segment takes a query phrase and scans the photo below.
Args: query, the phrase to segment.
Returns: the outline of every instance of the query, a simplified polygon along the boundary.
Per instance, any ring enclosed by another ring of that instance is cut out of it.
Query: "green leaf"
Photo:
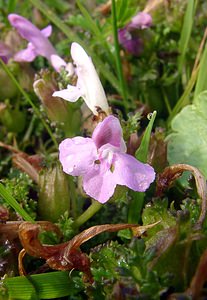
[[[34,221],[20,205],[15,199],[12,195],[10,191],[7,189],[0,183],[0,194],[3,198],[7,204],[8,204],[18,213],[20,214],[25,221],[34,222]]]
[[[154,111],[151,116],[150,121],[146,129],[142,139],[141,144],[139,148],[136,152],[135,155],[137,159],[145,163],[146,161],[147,163],[147,158],[149,145],[150,141],[151,133],[153,125],[157,112],[155,111]]]
[[[136,223],[140,221],[141,216],[141,212],[144,205],[144,201],[145,193],[141,193],[132,191],[129,191],[130,195],[132,199],[131,199],[128,212],[128,222],[131,223]],[[142,162],[146,163],[147,162],[147,158],[150,140],[151,134],[152,129],[157,112],[155,111],[154,111],[151,116],[150,121],[146,129],[142,139],[141,144],[139,148],[136,152],[135,154],[136,158]]]
[[[118,27],[122,27],[127,24],[126,23],[130,21],[131,18],[135,15],[136,15],[137,6],[137,2],[133,0],[118,0],[116,1],[117,13],[117,17]]]
[[[198,74],[197,80],[194,93],[194,100],[202,91],[207,90],[207,83],[206,79],[207,73],[207,44],[201,58],[199,71]]]
[[[75,294],[79,292],[82,288],[81,283],[77,284],[74,282],[73,278],[70,277],[68,272],[53,272],[49,273],[39,274],[28,276],[22,276],[10,278],[5,278],[4,283],[8,289],[8,293],[11,298],[17,300],[23,300],[30,299],[34,300],[39,299],[53,299],[66,296]]]
[[[167,152],[168,160],[170,164],[181,163],[186,163],[198,168],[204,175],[207,179],[207,136],[206,132],[207,124],[207,91],[204,91],[195,98],[194,104],[186,106],[172,121],[172,124],[171,124],[173,132],[167,137],[168,143],[168,147]]]
[[[178,50],[180,54],[179,56],[178,63],[178,68],[179,72],[182,72],[182,70],[189,42],[193,26],[196,4],[197,1],[193,0],[189,0],[187,3],[187,6],[184,18],[184,20],[180,38]]]

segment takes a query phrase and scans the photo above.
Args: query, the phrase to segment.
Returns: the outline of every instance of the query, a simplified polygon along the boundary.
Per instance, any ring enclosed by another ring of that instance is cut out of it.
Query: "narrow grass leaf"
[[[157,112],[155,111],[154,111],[151,116],[150,121],[146,129],[142,139],[141,144],[139,148],[136,152],[135,154],[136,158],[142,162],[146,163],[147,162],[147,158],[149,146],[151,134],[152,129],[153,125]]]
[[[112,0],[112,15],[113,33],[114,40],[115,52],[116,64],[118,77],[120,82],[121,89],[121,93],[123,98],[123,102],[125,106],[126,112],[128,107],[127,89],[125,79],[123,73],[122,64],[120,54],[120,47],[118,39],[117,17],[116,14],[116,4],[115,0]]]
[[[0,183],[0,194],[2,198],[3,198],[5,202],[11,206],[25,221],[34,222],[34,221],[20,205],[15,199],[12,195],[10,191],[3,186],[4,185]]]
[[[52,299],[64,297],[69,295],[73,295],[79,291],[80,291],[81,287],[74,284],[74,281],[70,277],[68,272],[54,272],[41,274],[37,274],[29,276],[22,276],[4,279],[4,283],[8,290],[9,295],[11,298],[24,300],[29,299]]]
[[[206,81],[207,75],[207,44],[201,58],[199,71],[198,74],[197,80],[194,93],[194,100],[202,91],[207,90],[207,79]]]
[[[128,222],[131,223],[137,223],[139,222],[141,218],[141,214],[144,203],[144,201],[145,193],[139,192],[135,192],[131,190],[129,193],[131,197],[131,200],[129,205],[128,214]],[[145,163],[147,162],[147,158],[151,134],[152,129],[157,112],[155,111],[154,111],[151,116],[150,121],[146,129],[142,139],[141,144],[139,148],[136,152],[135,155],[137,159]]]
[[[196,9],[195,8],[195,2],[194,0],[191,0],[187,1],[187,8],[185,13],[183,25],[180,38],[178,50],[180,54],[179,56],[178,63],[178,68],[179,72],[182,72],[183,67],[188,46],[192,30],[193,26],[194,18]]]

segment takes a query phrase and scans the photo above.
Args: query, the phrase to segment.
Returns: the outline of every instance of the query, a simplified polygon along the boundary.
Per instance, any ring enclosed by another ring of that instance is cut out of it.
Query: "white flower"
[[[108,114],[109,112],[109,107],[107,101],[106,96],[99,78],[92,61],[83,48],[79,44],[74,42],[71,46],[71,55],[75,65],[76,65],[76,73],[78,78],[76,86],[68,85],[66,89],[59,91],[54,92],[53,96],[62,98],[68,101],[73,102],[77,101],[81,96],[87,105],[94,115],[98,115],[97,109],[99,108]]]

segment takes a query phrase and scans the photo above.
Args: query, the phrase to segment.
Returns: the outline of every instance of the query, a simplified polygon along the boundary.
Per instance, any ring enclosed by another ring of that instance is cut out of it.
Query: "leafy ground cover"
[[[206,181],[207,177],[206,132],[207,88],[206,73],[207,67],[206,29],[207,5],[203,0],[141,1],[132,0],[90,1],[49,1],[29,0],[25,1],[3,0],[0,4],[0,130],[0,299],[32,299],[205,299],[207,275],[207,227],[206,214],[207,206]]]

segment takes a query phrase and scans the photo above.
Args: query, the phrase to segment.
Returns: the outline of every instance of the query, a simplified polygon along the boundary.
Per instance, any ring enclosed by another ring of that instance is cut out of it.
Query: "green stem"
[[[190,98],[189,96],[195,84],[197,77],[199,69],[199,65],[193,72],[189,81],[186,87],[184,92],[171,112],[171,113],[167,121],[168,126],[170,126],[172,120],[181,109],[185,106],[191,103],[189,98]]]
[[[122,95],[124,103],[126,110],[128,110],[127,91],[126,83],[124,77],[123,72],[121,59],[120,54],[120,48],[118,38],[117,18],[116,15],[116,5],[115,0],[112,0],[112,14],[113,28],[113,32],[115,49],[116,57],[115,55],[116,60],[117,70],[120,83],[121,87]]]
[[[92,200],[92,203],[86,211],[85,211],[74,221],[73,226],[76,228],[80,227],[83,224],[91,218],[95,213],[101,209],[103,205],[98,202],[99,201]]]
[[[171,114],[172,110],[167,96],[163,88],[161,88],[161,89],[163,96],[166,107],[169,115]]]
[[[38,9],[54,24],[66,35],[70,42],[76,42],[80,44],[87,52],[93,59],[94,62],[97,67],[102,74],[111,84],[119,93],[121,89],[119,82],[112,72],[110,70],[104,61],[103,61],[96,55],[92,51],[79,36],[72,31],[70,27],[69,27],[64,23],[62,19],[58,18],[56,14],[54,14],[51,10],[46,4],[39,0],[30,0],[31,3]]]
[[[8,67],[6,66],[2,60],[3,59],[0,59],[0,63],[5,71],[16,86],[25,99],[31,106],[34,112],[39,118],[42,122],[44,126],[51,138],[56,148],[58,148],[58,144],[56,140],[53,135],[52,130],[51,132],[50,128],[45,121],[38,109],[34,104],[28,95],[20,85],[13,75],[10,71]]]
[[[0,183],[0,195],[4,200],[4,201],[12,207],[25,221],[34,222],[34,221],[30,216],[21,206],[12,195],[9,190],[5,188],[3,184]]]

